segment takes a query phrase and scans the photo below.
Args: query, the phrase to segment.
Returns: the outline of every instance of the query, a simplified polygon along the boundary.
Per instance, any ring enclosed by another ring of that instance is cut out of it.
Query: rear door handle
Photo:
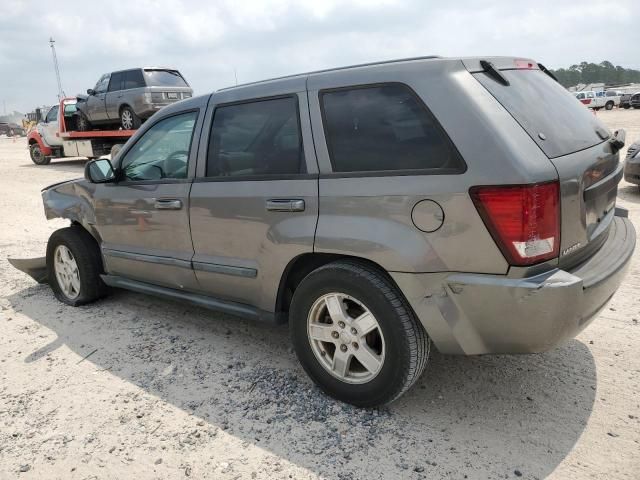
[[[270,199],[266,201],[266,210],[270,211],[291,212],[300,212],[305,210],[305,203],[303,199]]]
[[[154,208],[160,210],[179,210],[182,208],[182,204],[181,200],[175,199],[156,199],[154,204]]]

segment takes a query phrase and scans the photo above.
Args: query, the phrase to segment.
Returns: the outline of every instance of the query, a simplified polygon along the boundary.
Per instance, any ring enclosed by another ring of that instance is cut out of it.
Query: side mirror
[[[86,180],[92,183],[107,183],[114,182],[116,178],[115,172],[111,163],[108,159],[101,159],[90,160],[85,166],[84,175]]]
[[[90,95],[95,95],[95,90],[90,88],[91,89],[87,89],[87,94]]]

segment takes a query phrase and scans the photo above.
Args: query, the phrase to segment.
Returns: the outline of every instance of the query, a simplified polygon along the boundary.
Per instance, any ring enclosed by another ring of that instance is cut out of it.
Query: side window
[[[46,123],[49,123],[57,121],[58,112],[59,110],[59,106],[55,106],[51,108],[47,114],[46,119],[45,118]]]
[[[587,92],[587,98],[593,98],[591,99],[595,98],[594,93],[592,92]]]
[[[182,179],[187,177],[188,158],[196,119],[198,112],[188,112],[161,120],[144,133],[122,160],[122,169],[126,179],[133,181],[171,179]]]
[[[399,84],[387,84],[321,92],[320,97],[323,111],[325,135],[334,172],[400,171],[405,170],[432,170],[436,173],[462,173],[467,168],[451,141],[433,115],[407,86]]]
[[[94,89],[96,93],[103,93],[107,91],[107,86],[108,88],[110,78],[110,74],[104,74],[99,80],[96,85]]]
[[[116,72],[111,75],[111,78],[109,84],[108,90],[109,92],[113,91],[117,91],[122,89],[122,85],[124,77],[124,72]]]
[[[145,87],[145,83],[142,71],[143,70],[138,69],[134,70],[130,70],[125,73],[124,84],[123,89],[129,89]]]
[[[207,177],[226,176],[296,174],[306,172],[300,129],[299,116],[296,96],[216,107],[209,143],[206,173]]]

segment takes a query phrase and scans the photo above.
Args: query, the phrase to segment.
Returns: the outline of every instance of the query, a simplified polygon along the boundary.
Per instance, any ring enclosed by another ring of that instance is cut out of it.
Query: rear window
[[[423,171],[439,174],[464,172],[466,167],[451,141],[431,113],[410,89],[403,84],[390,84],[349,88],[322,92],[321,99],[327,143],[334,172],[364,172]]]
[[[588,148],[602,142],[597,130],[608,132],[607,128],[595,118],[594,114],[558,83],[540,70],[502,70],[502,74],[511,84],[506,86],[496,81],[483,72],[473,74],[476,79],[503,105],[550,159]],[[593,92],[588,92],[586,98],[593,97]]]
[[[188,85],[179,72],[175,70],[167,70],[145,69],[144,74],[147,86],[161,86],[184,87],[188,87]]]

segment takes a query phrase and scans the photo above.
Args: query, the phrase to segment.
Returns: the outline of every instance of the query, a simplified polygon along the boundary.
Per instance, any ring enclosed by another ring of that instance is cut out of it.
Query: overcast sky
[[[618,1],[510,0],[456,0],[432,2],[425,0],[334,0],[310,2],[282,0],[192,0],[109,0],[96,2],[89,0],[42,1],[38,0],[2,0],[0,10],[0,102],[5,101],[7,110],[31,111],[37,105],[55,103],[57,90],[48,39],[55,38],[64,91],[71,96],[91,88],[102,73],[135,66],[168,65],[180,70],[198,95],[235,83],[234,68],[240,83],[323,68],[387,59],[434,54],[445,56],[508,55],[531,57],[553,68],[580,62],[609,60],[624,67],[640,69],[640,29],[638,22],[637,0]]]

